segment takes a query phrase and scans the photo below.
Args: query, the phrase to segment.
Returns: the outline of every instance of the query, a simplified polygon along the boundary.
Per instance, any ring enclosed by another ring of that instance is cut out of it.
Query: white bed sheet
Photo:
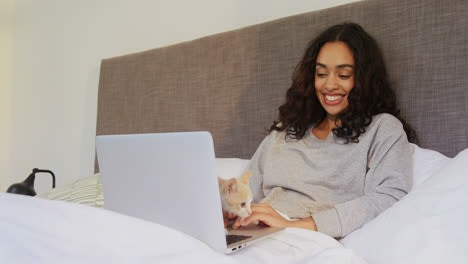
[[[67,202],[46,200],[19,195],[0,193],[0,263],[191,263],[365,263],[364,259],[372,263],[468,263],[468,244],[465,238],[468,234],[465,225],[468,215],[466,210],[468,203],[468,148],[452,160],[432,151],[415,148],[415,188],[403,199],[375,219],[341,241],[346,247],[330,237],[316,232],[292,228],[229,256],[217,253],[203,243],[184,234],[160,225],[97,208]],[[217,174],[224,178],[240,176],[249,160],[231,159],[217,159]]]
[[[444,163],[444,167],[440,168],[402,199],[391,207],[359,229],[350,234],[341,241],[347,248],[351,248],[370,263],[383,264],[406,263],[415,263],[434,264],[443,263],[464,264],[468,263],[468,229],[465,225],[468,221],[468,148]]]
[[[0,263],[195,263],[356,263],[366,263],[351,250],[344,248],[339,242],[325,235],[316,232],[292,228],[231,255],[217,253],[203,243],[182,233],[157,224],[94,207],[60,201],[54,201],[12,194],[0,193]]]

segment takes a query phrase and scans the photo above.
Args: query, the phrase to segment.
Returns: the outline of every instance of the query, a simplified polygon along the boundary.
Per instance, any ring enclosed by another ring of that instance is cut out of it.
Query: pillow
[[[219,177],[224,179],[228,179],[241,176],[248,164],[249,164],[250,160],[245,159],[231,158],[216,158],[216,172]]]
[[[468,230],[465,223],[468,216],[468,149],[465,149],[454,158],[446,162],[444,166],[398,202],[361,228],[355,231],[340,241],[344,246],[353,250],[360,256],[364,258],[370,263],[465,263],[468,258]]]
[[[410,143],[411,148],[413,153],[413,185],[412,189],[415,189],[421,185],[425,181],[442,168],[443,168],[450,159],[442,154],[436,151],[428,149],[421,148],[414,144]]]
[[[53,200],[59,200],[66,201],[88,205],[96,207],[104,207],[104,199],[102,191],[102,187],[99,173],[94,175],[74,181],[73,183],[55,188],[47,192],[37,195],[36,197]]]

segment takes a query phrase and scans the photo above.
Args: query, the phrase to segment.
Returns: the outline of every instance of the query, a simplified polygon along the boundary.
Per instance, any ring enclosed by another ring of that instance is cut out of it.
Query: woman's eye
[[[318,76],[316,77],[323,78],[327,75],[323,73],[317,73],[316,75]]]
[[[245,207],[246,203],[244,201],[242,204],[241,202],[241,207]]]
[[[342,79],[347,79],[351,76],[349,75],[340,75],[338,76]]]

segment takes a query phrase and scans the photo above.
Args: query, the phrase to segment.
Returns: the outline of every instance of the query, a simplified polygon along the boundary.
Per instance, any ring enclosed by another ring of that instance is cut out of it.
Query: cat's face
[[[222,200],[223,210],[233,213],[241,217],[248,217],[251,213],[251,204],[253,196],[248,184],[251,175],[250,170],[243,175],[239,178],[234,178],[227,180],[219,179],[219,183],[221,198]]]

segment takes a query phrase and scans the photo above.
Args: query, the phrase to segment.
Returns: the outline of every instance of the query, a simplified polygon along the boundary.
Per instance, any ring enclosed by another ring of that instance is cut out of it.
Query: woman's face
[[[328,42],[321,48],[317,57],[316,66],[315,82],[316,96],[327,113],[327,117],[334,120],[338,114],[347,108],[348,104],[348,96],[354,85],[354,60],[352,52],[344,42],[338,41],[334,42]]]

